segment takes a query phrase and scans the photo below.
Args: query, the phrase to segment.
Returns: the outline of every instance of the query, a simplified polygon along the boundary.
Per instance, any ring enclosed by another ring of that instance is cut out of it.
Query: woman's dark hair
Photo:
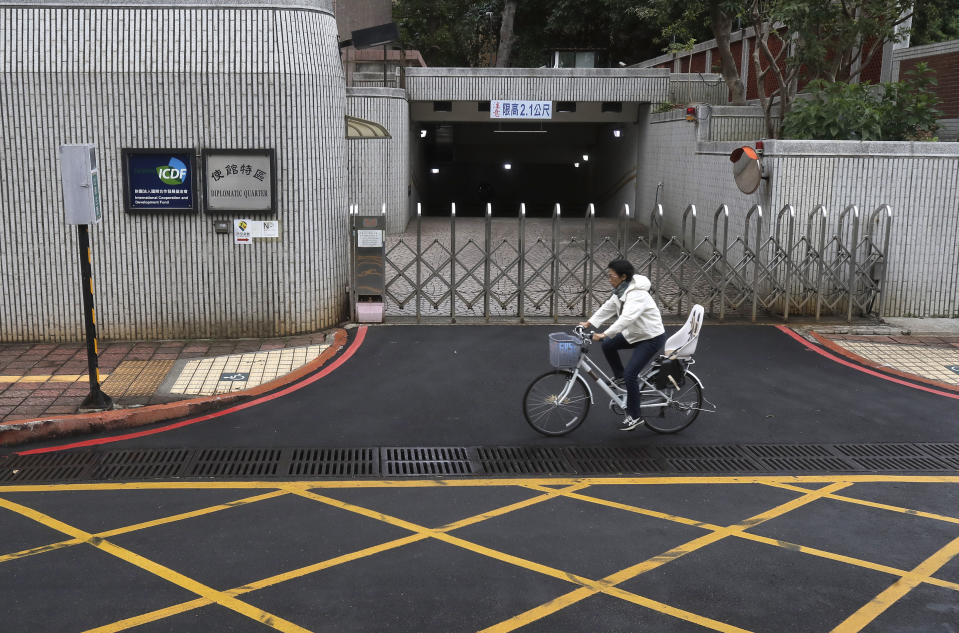
[[[622,259],[617,259],[610,262],[607,269],[613,270],[617,275],[621,276],[625,275],[630,279],[635,273],[635,268],[628,260]]]

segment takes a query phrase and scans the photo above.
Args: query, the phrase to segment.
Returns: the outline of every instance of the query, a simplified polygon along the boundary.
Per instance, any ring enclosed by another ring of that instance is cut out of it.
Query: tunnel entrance
[[[581,114],[568,113],[565,121],[500,122],[482,118],[482,111],[470,120],[434,120],[441,117],[425,117],[411,122],[413,183],[424,216],[448,216],[454,202],[458,217],[484,216],[489,203],[494,217],[516,217],[524,203],[527,217],[550,217],[556,204],[560,204],[564,217],[583,217],[590,203],[595,204],[597,216],[614,215],[624,199],[634,200],[638,127],[636,103],[624,114],[623,104],[610,105],[596,103],[592,109],[580,105]]]

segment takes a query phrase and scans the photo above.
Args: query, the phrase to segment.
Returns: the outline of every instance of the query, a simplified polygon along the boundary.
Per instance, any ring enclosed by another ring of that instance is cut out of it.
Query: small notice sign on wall
[[[234,222],[234,244],[252,244],[254,238],[279,238],[279,224],[277,220],[260,221],[248,219],[236,219]]]
[[[383,231],[379,230],[361,230],[357,230],[357,247],[362,248],[379,248],[383,246]]]

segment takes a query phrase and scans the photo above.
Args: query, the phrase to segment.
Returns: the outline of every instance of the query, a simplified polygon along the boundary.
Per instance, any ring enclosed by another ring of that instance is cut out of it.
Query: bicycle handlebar
[[[574,333],[580,337],[585,344],[592,344],[592,337],[595,331],[589,330],[577,324],[574,328]]]

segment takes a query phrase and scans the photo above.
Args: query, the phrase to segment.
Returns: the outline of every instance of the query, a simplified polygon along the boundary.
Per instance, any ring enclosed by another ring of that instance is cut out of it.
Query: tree
[[[508,67],[512,50],[516,9],[518,0],[505,0],[502,12],[502,17],[499,35],[499,45],[496,60],[496,67]]]
[[[684,9],[680,15],[663,24],[663,35],[674,42],[664,49],[667,52],[679,52],[692,49],[696,42],[711,35],[716,41],[722,75],[729,91],[731,102],[735,105],[746,105],[746,91],[738,68],[731,52],[731,37],[733,20],[742,16],[745,10],[745,3],[741,0],[700,0],[683,3]],[[676,3],[669,0],[651,0],[643,15],[668,16]]]
[[[418,49],[431,66],[470,67],[489,65],[491,51],[495,49],[495,24],[486,14],[499,15],[502,10],[503,0],[399,0],[394,3],[393,18],[398,24],[404,47]]]
[[[393,13],[406,46],[419,49],[430,66],[488,66],[489,49],[508,47],[497,55],[497,66],[539,67],[549,63],[549,51],[561,48],[593,49],[601,53],[601,65],[615,66],[620,62],[630,64],[656,56],[663,43],[663,24],[680,16],[674,2],[664,13],[644,11],[651,0],[480,0],[395,0]],[[514,5],[512,37],[507,37],[508,31],[509,4]]]
[[[709,10],[710,24],[716,41],[721,63],[721,72],[730,94],[730,99],[733,105],[746,105],[746,91],[737,66],[731,52],[730,39],[732,28],[732,21],[738,10],[734,3],[709,0]]]
[[[886,41],[897,41],[907,35],[897,27],[911,16],[911,0],[748,0],[748,15],[756,34],[756,45],[752,58],[755,78],[769,138],[781,137],[783,124],[792,106],[800,79],[854,80]],[[767,92],[767,78],[772,79],[773,88]]]
[[[942,42],[959,39],[959,0],[915,0],[910,45],[915,46]]]

